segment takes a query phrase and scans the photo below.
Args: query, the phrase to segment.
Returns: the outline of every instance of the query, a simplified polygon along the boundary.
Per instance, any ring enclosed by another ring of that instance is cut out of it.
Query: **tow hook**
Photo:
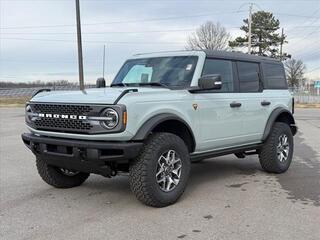
[[[78,154],[81,160],[84,161],[86,157],[86,153],[84,149],[78,148],[77,151],[78,149]]]
[[[35,154],[39,153],[39,146],[36,144],[32,142],[30,142],[30,147],[31,151]]]
[[[115,170],[111,170],[111,174],[109,174],[113,177],[117,175],[117,171]]]

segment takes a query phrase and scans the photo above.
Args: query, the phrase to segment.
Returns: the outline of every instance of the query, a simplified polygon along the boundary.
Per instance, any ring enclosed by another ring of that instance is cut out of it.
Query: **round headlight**
[[[26,105],[25,110],[25,118],[27,122],[30,122],[32,117],[32,110],[30,105]]]
[[[25,110],[27,112],[32,112],[31,106],[30,105],[26,105]]]
[[[102,117],[105,118],[101,123],[104,128],[108,129],[112,129],[116,127],[118,125],[119,121],[119,116],[117,112],[113,109],[112,108],[108,108],[102,112]]]

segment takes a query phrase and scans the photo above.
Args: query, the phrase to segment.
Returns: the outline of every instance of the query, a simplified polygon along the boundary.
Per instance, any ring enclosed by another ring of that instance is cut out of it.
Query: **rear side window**
[[[282,65],[282,64],[265,63],[261,66],[263,66],[263,71],[265,84],[265,88],[272,89],[285,89],[287,88],[287,84],[286,82],[284,69]]]
[[[238,75],[240,87],[240,92],[258,92],[260,89],[260,79],[259,77],[260,73],[259,68],[259,64],[255,63],[247,62],[237,62],[238,71]]]
[[[234,88],[233,81],[233,74],[232,61],[227,60],[211,59],[206,59],[202,74],[202,76],[207,75],[215,74],[219,74],[221,75],[222,87],[220,90],[214,90],[216,91],[229,92],[233,92]]]

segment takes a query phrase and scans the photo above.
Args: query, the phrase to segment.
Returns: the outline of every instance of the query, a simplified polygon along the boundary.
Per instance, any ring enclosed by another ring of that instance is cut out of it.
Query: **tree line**
[[[46,81],[36,80],[38,81],[22,82],[13,82],[1,81],[0,84],[0,88],[23,88],[42,87],[46,87],[65,86],[76,86],[79,84],[75,82],[71,82],[67,80],[66,80]]]
[[[300,60],[292,58],[291,54],[282,51],[282,46],[287,43],[287,36],[279,31],[280,29],[280,22],[271,12],[259,11],[252,14],[251,31],[251,50],[250,54],[275,58],[285,62],[284,63],[289,87],[300,87],[304,85],[305,81],[304,75],[306,68],[305,64]],[[225,50],[240,51],[248,46],[249,38],[249,24],[248,19],[243,19],[243,25],[239,28],[245,33],[241,36],[239,36],[234,39],[231,38],[231,34],[219,23],[215,23],[211,21],[208,21],[198,27],[195,32],[188,36],[186,48],[188,50],[202,50],[206,49],[213,50]]]

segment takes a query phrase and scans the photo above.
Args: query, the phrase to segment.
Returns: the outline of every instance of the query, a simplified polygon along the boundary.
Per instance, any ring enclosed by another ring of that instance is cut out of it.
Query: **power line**
[[[176,16],[160,18],[141,19],[139,20],[129,20],[119,21],[107,22],[93,23],[81,24],[84,26],[105,25],[113,24],[132,23],[144,22],[163,21],[177,19],[193,18],[200,17],[217,15],[230,14],[236,14],[241,13],[246,11],[243,10],[241,11],[220,12],[216,13],[196,14],[194,15]],[[26,29],[43,28],[47,28],[68,27],[73,27],[76,25],[72,24],[62,24],[60,25],[49,25],[29,26],[19,26],[1,27],[0,29]],[[313,16],[308,16],[291,14],[283,13],[275,13],[275,14],[288,16],[308,18],[319,19],[319,17]]]
[[[188,32],[197,30],[197,28],[190,28],[186,29],[176,29],[160,30],[156,30],[136,31],[112,31],[92,32],[83,32],[82,35],[89,35],[110,34],[134,34],[155,33],[160,33],[181,32]],[[77,33],[75,32],[1,32],[1,34],[10,35],[73,35]],[[320,25],[311,26],[305,25],[307,26],[296,26],[293,28],[320,28]],[[234,27],[227,27],[227,29],[241,29],[239,28],[241,27],[238,26]],[[293,30],[297,31],[301,31],[292,28],[288,30],[285,31],[288,32]]]
[[[84,26],[106,25],[114,24],[131,23],[145,22],[162,21],[177,19],[193,18],[207,16],[212,16],[224,14],[234,14],[243,12],[245,11],[232,11],[228,12],[223,12],[213,13],[199,14],[191,15],[177,16],[158,18],[149,18],[137,20],[129,20],[117,21],[109,22],[91,23],[81,24]],[[72,24],[64,24],[62,25],[52,25],[32,26],[27,26],[11,27],[1,27],[0,29],[19,29],[46,28],[67,27],[73,27],[76,25]]]
[[[94,41],[86,40],[82,42],[95,43],[99,43],[118,44],[158,44],[163,45],[161,44],[168,45],[173,45],[184,44],[184,42],[142,42],[144,41],[140,42],[122,41],[124,42],[118,41]],[[75,41],[73,40],[54,39],[45,39],[27,38],[0,38],[0,39],[5,40],[12,40],[31,41],[43,41],[61,42],[66,42],[75,43]]]
[[[314,19],[314,18],[318,19],[320,18],[316,16],[300,15],[287,13],[283,13],[273,12],[273,14],[286,16],[293,17],[309,18],[312,19],[310,18]]]
[[[99,34],[130,34],[149,33],[158,33],[177,32],[181,32],[194,31],[197,29],[195,28],[191,28],[193,29],[187,28],[189,29],[184,29],[160,30],[140,31],[113,31],[93,32],[85,32],[81,33],[84,35],[85,34],[89,35],[92,34],[92,35]],[[48,32],[44,33],[38,32],[27,33],[19,32],[3,32],[0,34],[19,35],[67,35],[71,34],[69,35],[77,34],[74,32]],[[231,27],[234,28],[240,28],[238,27]]]
[[[314,68],[311,70],[305,73],[306,74],[308,74],[317,70],[320,69],[320,67],[315,67],[317,68]]]

